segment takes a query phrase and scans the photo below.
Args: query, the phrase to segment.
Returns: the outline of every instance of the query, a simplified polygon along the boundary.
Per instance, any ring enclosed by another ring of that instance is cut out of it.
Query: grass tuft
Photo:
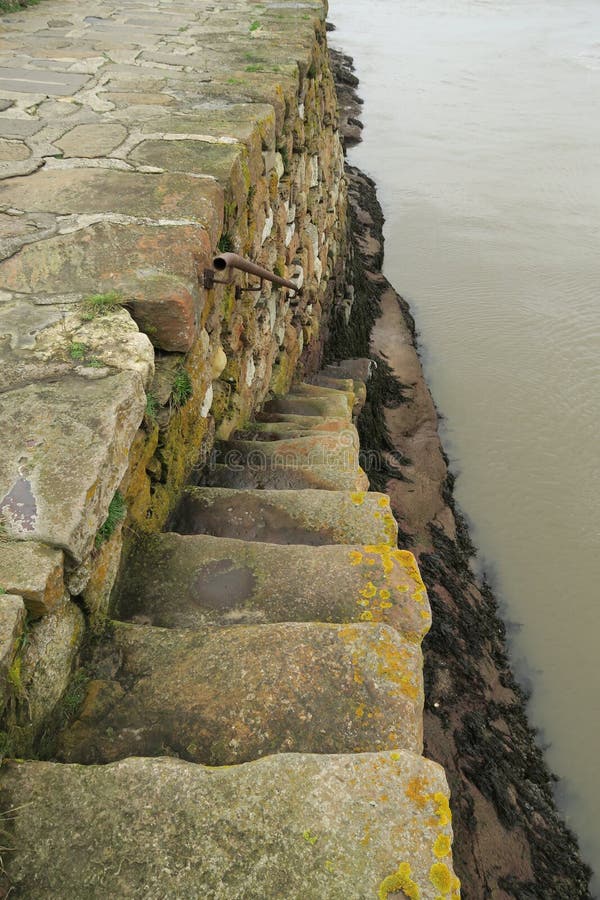
[[[95,543],[97,549],[104,543],[109,540],[115,531],[119,523],[125,518],[127,511],[127,505],[121,493],[117,489],[109,506],[107,518],[96,534]]]
[[[192,384],[189,376],[185,369],[181,366],[176,373],[172,385],[172,395],[173,404],[178,408],[184,406],[191,397],[193,392]]]
[[[152,422],[156,421],[157,416],[159,407],[158,401],[154,394],[150,392],[147,393],[146,398],[145,416]]]
[[[96,294],[86,297],[83,301],[83,320],[90,321],[109,312],[113,311],[121,306],[124,301],[121,295],[116,290],[102,294]]]
[[[217,246],[218,252],[234,252],[235,248],[233,240],[229,232],[224,232],[219,239]]]
[[[85,356],[87,348],[85,344],[80,342],[72,342],[69,347],[69,355],[71,359],[76,360],[82,360]]]

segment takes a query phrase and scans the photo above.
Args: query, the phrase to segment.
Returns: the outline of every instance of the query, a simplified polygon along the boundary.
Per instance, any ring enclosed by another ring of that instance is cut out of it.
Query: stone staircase
[[[431,624],[427,595],[412,554],[396,548],[397,530],[386,495],[370,492],[358,459],[358,436],[353,420],[365,395],[365,360],[329,367],[311,384],[301,384],[265,405],[257,420],[219,444],[201,486],[187,488],[166,532],[144,538],[133,552],[119,586],[117,617],[93,651],[82,707],[59,734],[51,762],[9,762],[3,779],[2,804],[11,850],[2,861],[18,897],[35,898],[221,898],[229,900],[354,900],[403,897],[437,900],[459,897],[459,885],[452,868],[448,790],[442,768],[421,756],[423,692],[421,640]]]

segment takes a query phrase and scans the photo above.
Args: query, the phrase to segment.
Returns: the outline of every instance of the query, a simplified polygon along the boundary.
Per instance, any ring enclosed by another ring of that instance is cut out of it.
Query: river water
[[[598,439],[600,411],[600,8],[598,0],[349,0],[330,0],[329,18],[337,27],[330,44],[353,56],[363,99],[364,142],[350,153],[350,160],[375,178],[386,218],[386,276],[410,303],[419,330],[426,373],[442,415],[444,442],[458,476],[456,493],[510,623],[512,657],[517,674],[531,688],[530,719],[539,730],[549,764],[561,779],[557,798],[568,823],[578,835],[585,859],[600,872],[600,490]]]

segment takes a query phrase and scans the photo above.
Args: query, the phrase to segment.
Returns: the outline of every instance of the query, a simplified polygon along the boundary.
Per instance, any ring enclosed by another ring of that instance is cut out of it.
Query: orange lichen
[[[425,807],[431,796],[426,790],[428,783],[428,779],[423,776],[416,776],[409,781],[405,792],[408,799],[415,803],[418,807],[422,809]]]

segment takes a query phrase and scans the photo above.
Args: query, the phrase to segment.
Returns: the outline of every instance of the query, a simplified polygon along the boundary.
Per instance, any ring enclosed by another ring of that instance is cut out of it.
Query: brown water
[[[520,623],[511,640],[516,672],[532,686],[531,720],[540,730],[550,766],[562,777],[558,801],[589,862],[600,871],[600,676],[600,529],[598,432],[600,413],[600,2],[589,0],[330,0],[330,18],[337,26],[330,43],[354,56],[364,104],[364,141],[349,158],[375,178],[386,217],[386,274],[411,305],[420,333],[426,372],[445,422],[443,439],[459,474],[456,497],[472,523],[472,533],[510,621]]]

